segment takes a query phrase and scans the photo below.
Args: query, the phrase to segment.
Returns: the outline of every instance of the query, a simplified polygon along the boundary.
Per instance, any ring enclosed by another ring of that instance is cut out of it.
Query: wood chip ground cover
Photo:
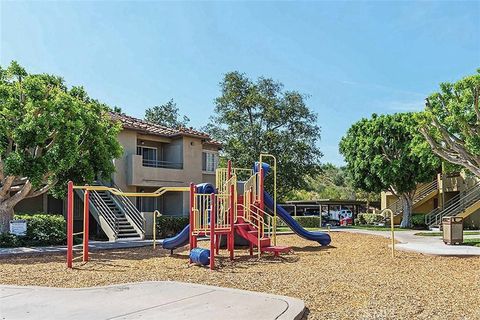
[[[480,319],[480,257],[467,258],[427,256],[413,253],[397,252],[396,258],[392,260],[388,246],[390,240],[375,236],[338,232],[332,234],[332,247],[324,248],[293,235],[278,237],[279,244],[292,246],[295,253],[281,258],[267,257],[259,261],[254,257],[249,257],[247,250],[237,250],[235,263],[231,263],[223,251],[224,258],[219,258],[217,271],[213,272],[201,267],[188,265],[188,252],[185,248],[170,256],[166,250],[154,250],[150,247],[122,250],[92,252],[92,261],[87,264],[76,263],[73,270],[65,269],[64,255],[25,256],[0,259],[0,284],[66,287],[83,287],[152,280],[171,280],[223,286],[290,296],[302,299],[308,308],[308,319]]]

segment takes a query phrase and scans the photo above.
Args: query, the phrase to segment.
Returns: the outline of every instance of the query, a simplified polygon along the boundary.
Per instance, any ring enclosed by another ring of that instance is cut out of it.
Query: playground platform
[[[72,320],[93,319],[166,319],[174,320],[183,319],[267,319],[301,319],[304,313],[305,306],[302,300],[288,297],[233,289],[187,283],[164,281],[157,282],[144,282],[97,287],[69,289],[65,288],[35,287],[7,286],[0,286],[0,298],[2,305],[0,309],[0,319],[68,319]]]

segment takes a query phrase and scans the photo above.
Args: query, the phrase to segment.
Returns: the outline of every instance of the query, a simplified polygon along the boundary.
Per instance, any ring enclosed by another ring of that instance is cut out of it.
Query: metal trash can
[[[463,244],[463,218],[459,217],[442,217],[443,236],[443,240],[445,244],[453,245],[454,244]]]

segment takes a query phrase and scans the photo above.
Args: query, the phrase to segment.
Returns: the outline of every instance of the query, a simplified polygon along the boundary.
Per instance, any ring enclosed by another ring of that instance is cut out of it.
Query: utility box
[[[459,217],[442,217],[443,236],[443,240],[445,244],[453,245],[454,244],[463,244],[463,218]]]

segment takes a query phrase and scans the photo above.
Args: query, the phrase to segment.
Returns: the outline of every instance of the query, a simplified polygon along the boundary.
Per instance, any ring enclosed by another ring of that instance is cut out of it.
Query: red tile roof
[[[122,123],[123,128],[138,131],[144,134],[147,134],[160,136],[174,138],[172,137],[185,136],[189,136],[196,137],[204,139],[205,143],[221,146],[221,143],[211,138],[207,133],[196,130],[192,128],[180,127],[182,128],[171,128],[163,126],[123,114],[111,112],[110,114],[113,120],[118,121]]]

